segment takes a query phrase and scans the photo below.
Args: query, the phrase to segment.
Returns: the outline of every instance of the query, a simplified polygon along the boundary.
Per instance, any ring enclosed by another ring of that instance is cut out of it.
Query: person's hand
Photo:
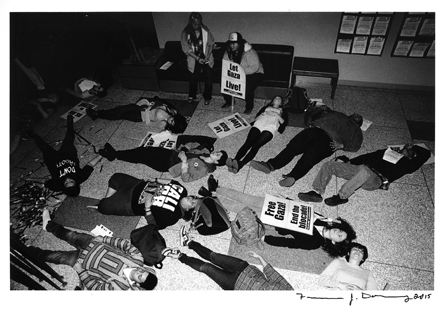
[[[187,159],[186,155],[184,151],[180,151],[178,155],[179,159],[181,159],[182,162],[186,162],[187,160]]]
[[[331,224],[332,223],[336,223],[340,224],[342,222],[336,219],[328,218],[318,218],[320,221],[327,222]]]
[[[102,242],[103,242],[104,239],[103,236],[96,236],[93,240],[93,241]]]
[[[332,141],[330,144],[330,146],[333,151],[334,152],[338,150],[343,149],[343,145],[339,143],[336,141]]]
[[[73,267],[74,270],[78,273],[79,273],[84,270],[80,263],[76,262]]]
[[[202,58],[199,58],[198,61],[200,64],[204,64],[205,62],[206,61]]]
[[[341,290],[363,290],[358,286],[353,284],[345,283],[339,283],[338,286]]]
[[[248,251],[248,255],[250,256],[258,259],[262,257],[261,256],[255,252],[251,251]]]

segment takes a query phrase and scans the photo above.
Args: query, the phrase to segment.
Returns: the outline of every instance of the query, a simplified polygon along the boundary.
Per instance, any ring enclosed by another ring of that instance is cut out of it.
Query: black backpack
[[[166,248],[166,244],[165,240],[158,230],[157,226],[153,224],[149,224],[140,228],[139,228],[132,231],[130,236],[131,242],[136,248],[138,248],[142,255],[144,260],[144,264],[155,267],[161,269],[163,266],[162,262],[165,258],[162,253],[162,250]]]
[[[304,113],[304,112],[308,105],[310,101],[306,89],[299,87],[295,86],[289,90],[284,100],[284,107],[288,112],[293,113]]]

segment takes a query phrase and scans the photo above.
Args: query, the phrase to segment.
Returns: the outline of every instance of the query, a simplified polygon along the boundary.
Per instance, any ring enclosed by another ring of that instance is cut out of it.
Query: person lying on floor
[[[332,257],[342,256],[346,254],[347,247],[352,240],[356,239],[356,233],[351,225],[344,219],[340,217],[333,219],[317,216],[314,224],[313,235],[304,234],[298,232],[276,227],[275,230],[281,235],[291,235],[292,238],[265,235],[263,241],[268,244],[273,246],[284,247],[307,250],[313,250],[321,248]],[[233,189],[219,186],[217,181],[210,175],[208,182],[208,191],[216,193],[227,210],[238,213],[245,207],[251,208],[258,214],[262,213],[262,208],[266,197],[247,194]],[[198,192],[206,191],[203,186]]]
[[[27,135],[35,140],[37,146],[42,152],[44,162],[52,176],[50,180],[28,177],[24,179],[26,180],[39,183],[44,183],[45,187],[53,191],[59,192],[60,191],[68,196],[75,197],[80,194],[80,184],[87,180],[93,171],[95,166],[103,157],[99,155],[95,156],[82,170],[79,165],[79,161],[74,143],[75,136],[73,124],[73,118],[70,114],[67,118],[67,131],[65,137],[59,150],[57,151],[50,146],[39,136],[30,130],[25,131]]]
[[[104,198],[99,201],[98,205],[86,207],[92,211],[96,210],[105,215],[130,216],[145,216],[146,220],[149,224],[155,224],[159,229],[163,229],[176,223],[181,219],[189,221],[192,215],[192,211],[197,205],[198,199],[193,196],[189,196],[185,187],[175,180],[166,179],[150,178],[150,180],[142,180],[126,174],[120,173],[115,173],[110,178],[108,182],[108,188]]]
[[[197,271],[205,274],[220,286],[224,290],[294,290],[284,277],[281,275],[257,253],[250,251],[248,252],[249,256],[258,259],[263,267],[263,272],[259,270],[256,266],[250,264],[246,261],[235,257],[214,252],[191,239],[190,235],[181,229],[180,242],[181,246],[186,246],[196,252],[202,258],[210,262],[203,261],[197,258],[191,257],[177,249],[167,248],[162,251],[163,255],[170,258],[174,258],[187,265]]]
[[[304,193],[299,193],[298,198],[304,201],[311,202],[322,202],[322,196],[333,175],[347,180],[340,189],[337,195],[325,199],[325,204],[332,206],[347,203],[349,198],[354,192],[360,188],[369,191],[380,189],[388,190],[389,184],[407,174],[413,173],[421,167],[431,156],[431,152],[427,149],[423,147],[411,144],[405,144],[400,151],[402,158],[395,164],[388,161],[384,160],[384,154],[387,149],[383,149],[356,157],[350,160],[345,156],[341,156],[336,158],[345,162],[331,161],[324,163],[313,182],[312,186],[314,190]]]
[[[66,251],[57,251],[45,250],[29,245],[28,250],[39,259],[45,262],[71,266],[78,274],[81,288],[85,290],[152,290],[156,287],[158,280],[154,269],[144,264],[142,255],[136,247],[132,246],[130,241],[114,237],[109,237],[95,236],[70,230],[59,224],[51,220],[50,215],[48,210],[44,208],[42,229],[53,234],[58,238],[65,241],[77,249],[76,250]]]
[[[113,81],[112,74],[110,70],[103,67],[98,67],[95,72],[93,77],[81,78],[74,83],[73,89],[67,88],[66,92],[76,97],[83,99],[89,98],[95,96],[102,98],[107,95],[107,89],[111,86]]]
[[[236,174],[240,169],[251,161],[255,157],[259,150],[263,146],[273,139],[277,132],[282,134],[288,122],[288,114],[283,108],[283,101],[281,96],[275,96],[272,101],[260,109],[256,116],[254,123],[249,132],[246,140],[233,159],[229,158],[227,162],[228,171]]]
[[[317,164],[324,159],[329,157],[338,150],[353,152],[358,151],[361,147],[363,140],[363,135],[360,128],[363,122],[362,115],[354,114],[348,116],[343,113],[331,110],[328,110],[318,114],[308,122],[306,127],[292,138],[283,150],[276,156],[266,161],[261,161],[251,160],[250,167],[267,174],[282,168],[289,164],[296,156],[301,155],[298,161],[289,174],[283,175],[283,179],[279,181],[279,185],[283,187],[290,187],[294,185],[296,181],[300,179],[304,176]]]
[[[319,285],[337,290],[378,290],[378,286],[375,279],[370,271],[361,267],[368,257],[368,251],[366,247],[358,243],[352,243],[350,246],[346,256],[333,260],[321,274],[318,280]]]
[[[207,148],[198,147],[184,151],[173,150],[157,147],[140,147],[132,149],[116,151],[109,143],[106,143],[103,149],[99,149],[99,154],[111,161],[116,159],[127,162],[144,164],[160,172],[169,172],[173,178],[180,177],[183,182],[191,182],[199,179],[215,171],[218,166],[224,166],[228,157],[226,152],[222,150],[210,152]]]
[[[126,120],[134,122],[145,122],[148,127],[156,128],[162,130],[168,130],[174,133],[183,133],[187,126],[187,120],[183,115],[179,114],[174,106],[156,96],[152,99],[141,98],[136,104],[123,105],[107,110],[101,110],[87,109],[86,113],[92,120],[96,120],[97,118],[111,120]]]

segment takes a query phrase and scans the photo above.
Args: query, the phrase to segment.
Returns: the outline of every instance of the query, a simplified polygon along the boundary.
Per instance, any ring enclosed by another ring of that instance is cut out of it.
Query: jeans
[[[39,248],[35,247],[27,247],[37,258],[50,263],[67,265],[73,267],[77,261],[81,249],[86,249],[90,242],[94,237],[94,236],[88,234],[75,232],[68,229],[59,224],[52,221],[49,221],[46,227],[47,231],[55,235],[56,237],[65,241],[76,248],[76,250],[68,251],[59,251],[43,250]]]
[[[116,158],[122,161],[133,163],[137,163],[144,164],[160,172],[168,172],[169,168],[176,163],[180,162],[180,160],[174,163],[171,158],[173,151],[169,149],[158,147],[144,147],[142,146],[137,148],[126,150],[116,151]]]
[[[105,119],[110,120],[126,120],[134,122],[142,122],[141,113],[146,107],[135,104],[127,104],[129,105],[118,106],[114,108],[106,110],[97,110],[97,118]]]
[[[313,183],[313,188],[322,195],[325,191],[326,187],[330,181],[333,175],[348,180],[339,190],[339,196],[343,199],[348,199],[357,189],[361,188],[370,191],[378,189],[382,183],[381,179],[365,165],[356,165],[340,162],[330,161],[323,164]]]
[[[232,189],[224,187],[218,187],[216,190],[219,199],[224,207],[229,210],[237,213],[241,211],[245,207],[250,207],[259,215],[262,210],[263,202],[264,204],[265,197],[256,196],[248,194]]]
[[[222,254],[216,253],[194,241],[190,241],[188,247],[193,250],[202,258],[214,264],[208,263],[196,258],[187,256],[186,254],[182,254],[178,260],[196,270],[203,273],[210,277],[214,281],[224,290],[234,290],[236,282],[239,276],[249,264],[245,261],[238,258]]]
[[[245,142],[238,151],[235,157],[239,164],[239,170],[254,158],[258,152],[260,148],[272,140],[273,136],[272,132],[266,131],[260,131],[257,127],[252,127],[249,132],[247,138]]]
[[[211,100],[212,96],[212,69],[209,65],[205,64],[200,64],[197,60],[195,63],[194,72],[191,73],[189,85],[189,97],[196,98],[197,91],[197,87],[201,71],[203,71],[204,77],[205,88],[203,94],[204,100]]]
[[[245,95],[246,109],[252,109],[254,106],[254,95],[255,89],[256,89],[263,78],[263,74],[261,73],[253,73],[255,74],[246,75],[246,86]],[[223,96],[226,103],[230,104],[231,106],[231,98],[233,98],[229,95],[224,94]]]
[[[296,135],[276,157],[267,161],[275,170],[283,167],[292,161],[295,156],[302,154],[295,166],[285,177],[291,177],[297,180],[303,177],[309,172],[311,168],[324,159],[332,155],[333,151],[330,144],[332,141],[325,131],[316,127],[307,128]]]

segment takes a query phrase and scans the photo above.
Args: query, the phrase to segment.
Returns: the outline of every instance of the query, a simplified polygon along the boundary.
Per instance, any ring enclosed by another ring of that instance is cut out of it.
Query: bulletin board
[[[393,13],[387,12],[360,12],[356,13],[342,13],[335,49],[335,53],[339,53],[374,56],[381,56],[386,43],[387,38],[393,18]]]
[[[391,54],[392,57],[424,58],[435,58],[435,13],[405,13]]]

